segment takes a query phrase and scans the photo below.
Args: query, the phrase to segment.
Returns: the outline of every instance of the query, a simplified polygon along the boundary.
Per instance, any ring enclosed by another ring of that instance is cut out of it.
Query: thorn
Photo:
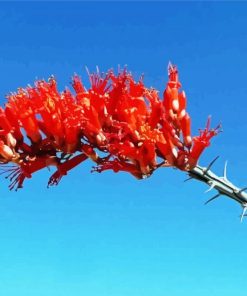
[[[218,156],[214,158],[210,163],[206,169],[204,173],[204,174],[208,172],[212,166],[216,161],[219,157],[220,156]]]
[[[244,206],[243,209],[243,211],[241,215],[241,220],[240,218],[241,222],[242,222],[242,221],[245,216],[246,210],[247,210],[247,206]]]
[[[240,189],[238,193],[242,193],[243,191],[247,190],[247,187],[242,188],[241,191]]]
[[[204,205],[206,205],[210,202],[217,198],[221,195],[219,192],[218,194],[214,196],[205,202]]]
[[[194,178],[190,177],[184,180],[184,182],[186,182]]]
[[[225,180],[229,180],[227,178],[227,162],[226,160],[224,168],[223,177]]]
[[[209,185],[210,183],[210,188],[205,191],[205,193],[209,192],[210,191],[215,187],[216,183],[212,181],[210,181]]]

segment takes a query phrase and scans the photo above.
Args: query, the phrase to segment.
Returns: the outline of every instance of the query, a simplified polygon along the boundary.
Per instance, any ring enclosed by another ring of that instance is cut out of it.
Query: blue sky
[[[0,196],[0,294],[6,296],[60,296],[75,295],[100,296],[226,295],[243,295],[246,273],[245,269],[247,236],[247,221],[239,222],[240,206],[224,197],[205,207],[202,203],[213,194],[204,194],[206,187],[198,182],[182,183],[187,175],[174,169],[160,169],[150,179],[138,181],[123,173],[90,174],[90,161],[69,173],[58,187],[47,189],[48,170],[37,173],[31,180],[27,180],[23,190],[9,193],[6,180],[1,179]],[[144,72],[146,85],[155,87],[162,92],[167,80],[167,65],[169,60],[178,65],[182,84],[188,98],[188,110],[192,118],[193,133],[204,126],[208,115],[212,115],[214,125],[222,122],[223,132],[213,140],[211,147],[205,152],[200,161],[200,165],[207,165],[215,156],[221,155],[213,170],[220,175],[226,159],[229,163],[229,178],[239,186],[247,186],[247,136],[246,132],[247,82],[247,3],[222,2],[210,3],[189,2],[83,3],[50,2],[38,3],[0,3],[0,67],[1,71],[0,98],[3,107],[6,94],[39,78],[47,78],[53,73],[57,79],[61,90],[70,83],[70,77],[76,72],[86,79],[85,66],[92,70],[98,65],[102,71],[126,64],[136,78]]]

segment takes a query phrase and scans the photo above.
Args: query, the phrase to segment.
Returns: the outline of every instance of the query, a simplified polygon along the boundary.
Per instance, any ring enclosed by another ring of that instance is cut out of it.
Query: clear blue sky
[[[72,295],[101,296],[175,296],[242,295],[246,284],[247,236],[247,221],[239,222],[240,207],[232,201],[223,198],[205,207],[202,203],[213,194],[203,194],[207,187],[197,182],[183,183],[186,174],[172,169],[160,169],[148,180],[138,181],[123,173],[90,174],[90,162],[71,171],[58,187],[46,189],[49,171],[42,171],[26,182],[23,190],[9,193],[5,179],[1,177],[0,198],[0,294],[4,296],[63,296]],[[162,91],[167,80],[166,68],[169,60],[178,65],[182,83],[188,97],[188,109],[193,119],[193,133],[205,125],[207,115],[212,114],[214,126],[221,120],[224,132],[214,139],[211,146],[201,158],[200,165],[206,165],[217,155],[221,156],[214,168],[215,172],[220,174],[225,160],[229,160],[229,177],[240,186],[247,186],[247,115],[247,3],[220,2],[216,3],[177,2],[173,3],[65,3],[0,3],[0,69],[1,73],[0,96],[2,106],[6,94],[39,78],[47,78],[53,73],[58,80],[60,89],[69,84],[71,75],[76,72],[86,79],[85,64],[92,70],[98,65],[102,71],[126,64],[135,75],[145,74],[145,83]]]

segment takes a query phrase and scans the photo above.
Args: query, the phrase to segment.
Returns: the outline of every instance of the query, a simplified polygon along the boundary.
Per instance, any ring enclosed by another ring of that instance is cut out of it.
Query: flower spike
[[[4,174],[10,182],[9,190],[22,188],[25,180],[31,178],[34,173],[42,169],[54,166],[56,170],[49,179],[48,186],[57,185],[63,177],[67,175],[70,170],[88,160],[94,161],[93,171],[98,172],[109,170],[128,173],[138,179],[143,179],[151,176],[160,167],[172,167],[187,172],[189,176],[188,180],[195,179],[208,185],[208,191],[216,190],[217,194],[208,200],[206,204],[222,195],[227,196],[240,204],[243,208],[241,220],[245,217],[247,209],[247,197],[246,188],[239,188],[229,181],[226,174],[227,164],[225,164],[223,177],[219,177],[210,170],[218,156],[206,168],[198,165],[199,158],[210,143],[212,138],[222,131],[220,123],[216,128],[211,128],[211,116],[208,117],[205,128],[199,130],[199,135],[195,136],[191,134],[191,119],[187,109],[187,98],[180,82],[178,68],[169,61],[168,68],[168,80],[161,99],[157,90],[144,84],[143,75],[136,81],[125,65],[123,70],[119,67],[117,74],[111,69],[105,73],[101,73],[97,65],[95,74],[86,69],[90,85],[87,89],[79,76],[75,74],[72,79],[73,90],[66,88],[63,92],[58,91],[56,79],[53,75],[47,80],[37,80],[33,86],[27,86],[9,94],[4,108],[0,108],[0,174]]]
[[[37,80],[34,85],[26,88],[19,88],[16,93],[12,93],[8,96],[5,110],[0,107],[0,162],[4,165],[11,163],[15,164],[17,168],[11,179],[11,188],[21,188],[25,178],[31,178],[33,173],[51,165],[55,166],[57,170],[49,180],[49,185],[56,185],[65,174],[71,169],[88,158],[96,163],[95,171],[101,172],[109,168],[115,172],[124,171],[139,179],[151,176],[155,170],[161,167],[175,167],[181,170],[187,171],[194,168],[202,151],[208,146],[211,138],[216,134],[216,130],[209,130],[210,119],[205,130],[200,132],[199,137],[191,137],[191,119],[186,110],[187,99],[184,92],[180,90],[181,86],[179,79],[177,66],[168,63],[168,80],[162,101],[157,90],[145,86],[142,75],[137,82],[126,67],[115,74],[112,69],[102,75],[97,65],[95,73],[90,73],[86,67],[90,84],[88,90],[78,75],[74,75],[72,82],[74,93],[67,88],[62,92],[58,92],[56,78],[52,76],[47,80]],[[70,155],[71,159],[65,159],[63,155]],[[27,137],[31,143],[27,143]]]

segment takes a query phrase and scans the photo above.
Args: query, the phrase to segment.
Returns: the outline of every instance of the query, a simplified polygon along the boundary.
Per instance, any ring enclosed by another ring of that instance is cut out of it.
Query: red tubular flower
[[[204,130],[200,130],[200,135],[193,138],[193,145],[191,151],[189,155],[189,167],[192,168],[196,165],[198,160],[204,149],[210,145],[210,141],[213,136],[217,135],[220,131],[221,125],[219,125],[215,128],[214,129],[210,129],[210,124],[211,118],[209,117],[207,121],[206,126]]]
[[[11,132],[12,128],[12,127],[6,116],[6,115],[3,109],[0,106],[0,135],[6,135]]]
[[[196,165],[202,152],[210,143],[210,139],[219,132],[219,127],[211,130],[209,119],[205,129],[196,137],[191,137],[191,122],[190,117],[186,110],[186,97],[184,92],[180,91],[181,85],[178,78],[178,69],[170,63],[168,68],[169,80],[161,101],[157,90],[148,88],[143,84],[143,76],[137,83],[131,74],[125,69],[116,74],[111,70],[105,74],[95,73],[89,73],[90,88],[86,89],[79,76],[75,75],[72,80],[72,84],[75,94],[67,89],[60,93],[57,89],[56,80],[52,77],[47,81],[37,81],[34,86],[21,89],[7,97],[7,101],[5,109],[0,108],[0,155],[1,171],[7,174],[11,182],[10,189],[22,187],[25,178],[31,178],[33,173],[50,165],[56,166],[57,170],[49,179],[48,185],[57,185],[63,176],[69,171],[87,159],[91,159],[96,165],[93,170],[99,172],[110,169],[116,172],[122,171],[127,172],[139,179],[149,177],[159,166],[172,166],[184,170],[190,170]],[[13,167],[6,164],[15,163]]]

